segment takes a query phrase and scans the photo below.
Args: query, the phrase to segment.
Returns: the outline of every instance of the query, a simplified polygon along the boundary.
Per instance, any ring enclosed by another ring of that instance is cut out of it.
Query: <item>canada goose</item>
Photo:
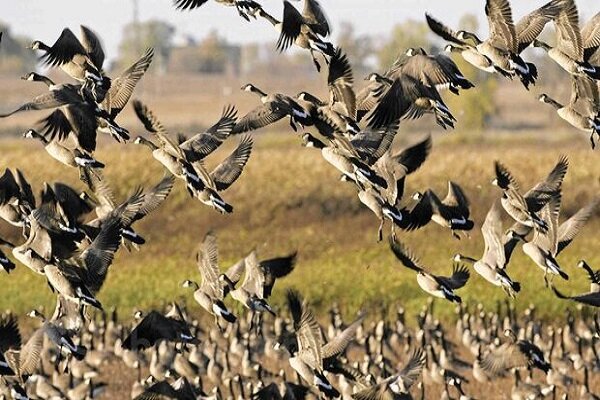
[[[245,274],[242,284],[230,292],[232,297],[254,312],[268,312],[273,315],[276,315],[266,300],[271,294],[274,285],[277,278],[281,278],[291,273],[294,268],[295,262],[295,253],[290,256],[258,262],[256,251],[252,251],[248,256],[244,258]],[[250,330],[254,327],[251,325]]]
[[[437,90],[448,89],[453,93],[458,95],[460,89],[467,90],[475,86],[466,78],[463,75],[456,64],[448,57],[442,54],[435,55],[430,55],[422,48],[417,49],[409,48],[405,53],[405,57],[400,57],[385,74],[386,77],[394,78],[403,74],[406,74],[420,80],[425,85],[434,86]]]
[[[390,248],[395,256],[404,266],[417,272],[417,282],[421,288],[427,293],[432,296],[448,300],[452,302],[461,303],[462,301],[460,297],[454,293],[454,290],[461,288],[467,283],[470,275],[467,269],[463,266],[455,265],[453,269],[453,274],[449,277],[437,276],[429,273],[421,266],[419,261],[404,244],[397,242],[394,238],[390,238]]]
[[[129,350],[134,350],[145,349],[153,346],[158,342],[163,340],[177,342],[193,344],[198,344],[199,342],[197,338],[193,336],[187,324],[184,320],[163,315],[156,311],[152,311],[144,316],[141,321],[129,334],[123,342],[123,348]]]
[[[328,398],[336,398],[341,395],[331,384],[324,375],[323,368],[323,342],[319,326],[307,303],[303,301],[299,293],[293,290],[288,290],[287,295],[288,306],[292,315],[294,333],[297,344],[296,350],[289,359],[290,366],[301,376],[303,380],[317,388],[319,392],[323,394]]]
[[[534,46],[545,50],[550,58],[571,75],[586,77],[586,76],[596,80],[600,79],[600,66],[591,65],[588,60],[600,42],[600,35],[597,30],[597,19],[591,19],[589,23],[584,28],[585,37],[583,36],[579,23],[579,17],[577,7],[574,0],[563,0],[561,3],[562,7],[559,13],[554,19],[554,23],[556,30],[556,46],[553,48],[539,39],[533,42]]]
[[[341,134],[353,136],[360,132],[360,128],[356,123],[357,111],[356,95],[353,88],[354,80],[352,68],[347,57],[340,48],[337,48],[329,63],[327,79],[329,96],[329,101],[324,101],[307,92],[301,92],[296,96],[307,111],[310,116],[309,121],[304,125],[314,125],[322,136],[335,141],[347,148],[349,147]]]
[[[520,283],[512,280],[508,275],[506,271],[507,262],[502,241],[503,233],[499,200],[495,200],[487,214],[481,229],[485,244],[485,248],[482,257],[478,260],[458,254],[453,258],[457,262],[472,262],[476,272],[493,285],[501,287],[510,297],[514,298],[521,288]]]
[[[70,148],[54,139],[49,140],[34,129],[30,129],[22,135],[25,138],[29,138],[39,140],[43,144],[46,151],[53,158],[65,165],[81,169],[80,170],[80,176],[84,174],[83,170],[87,168],[104,168],[104,164],[94,158],[93,156],[82,149],[76,148]]]
[[[45,316],[39,311],[34,309],[27,316],[40,320],[42,322],[42,326],[32,335],[35,336],[40,330],[40,335],[45,335],[53,344],[59,348],[59,356],[63,352],[79,361],[83,360],[87,353],[87,348],[81,345],[78,345],[73,342],[72,338],[75,334],[75,332],[64,328],[53,321],[47,320]],[[39,339],[42,340],[43,336]]]
[[[549,225],[548,232],[544,233],[536,231],[532,241],[523,244],[523,250],[536,264],[547,272],[555,274],[560,274],[564,279],[568,279],[568,275],[561,270],[556,261],[557,255],[565,249],[574,239],[579,232],[589,219],[600,202],[600,199],[596,199],[586,206],[581,209],[566,221],[559,225],[558,223],[561,199],[560,195],[555,195],[545,207],[542,212]]]
[[[359,391],[351,396],[356,400],[379,400],[397,398],[411,398],[409,392],[410,388],[417,382],[422,373],[426,358],[424,352],[420,349],[414,350],[409,360],[403,368],[397,373],[387,378],[381,382],[373,386]]]
[[[255,1],[251,0],[217,0],[215,1],[226,6],[235,6],[240,16],[250,22],[250,16],[256,18],[256,13],[262,9],[261,5]],[[179,10],[191,10],[199,7],[206,3],[209,0],[174,0],[174,6]]]
[[[426,15],[426,20],[429,27],[434,33],[451,43],[445,46],[444,50],[448,52],[452,52],[460,54],[462,58],[470,64],[479,69],[486,72],[491,73],[498,72],[491,59],[478,51],[476,47],[463,39],[459,39],[458,33],[447,27],[427,13]]]
[[[20,79],[25,80],[43,82],[47,85],[49,90],[45,93],[35,97],[30,101],[7,113],[0,115],[0,118],[4,118],[20,112],[26,111],[41,110],[59,107],[68,104],[81,102],[81,96],[79,92],[80,87],[72,84],[63,84],[57,85],[47,77],[32,72]]]
[[[6,169],[4,173],[0,178],[0,218],[12,225],[22,228],[25,236],[25,229],[29,223],[27,216],[35,206],[35,199],[31,187],[22,173],[18,168],[16,171],[16,177],[10,169]]]
[[[180,400],[195,400],[199,398],[206,398],[204,394],[197,394],[185,377],[181,377],[172,384],[171,384],[165,380],[156,382],[146,389],[139,395],[134,400],[148,400],[160,398],[164,398]]]
[[[547,373],[552,366],[544,359],[544,353],[535,345],[529,341],[525,340],[518,340],[514,332],[510,329],[506,329],[503,334],[509,339],[498,348],[490,350],[482,359],[482,367],[489,373],[495,375],[499,375],[511,369],[515,369],[527,367],[530,368],[537,368]]]
[[[175,178],[170,174],[166,174],[159,183],[149,190],[143,193],[142,198],[142,204],[139,210],[131,219],[131,223],[127,226],[123,226],[121,233],[125,246],[129,246],[130,242],[134,248],[145,243],[145,239],[132,228],[133,223],[142,219],[159,207],[170,194],[173,187]],[[86,170],[86,174],[85,181],[93,195],[91,196],[84,192],[80,197],[89,202],[95,207],[96,219],[88,222],[87,225],[100,226],[118,207],[113,192],[105,180],[100,174]]]
[[[333,56],[335,51],[332,44],[323,39],[330,34],[330,26],[323,9],[317,0],[305,0],[305,5],[302,14],[286,0],[284,0],[284,8],[282,22],[276,19],[264,11],[262,8],[258,10],[257,14],[271,23],[280,34],[277,44],[277,48],[281,53],[294,44],[301,48],[309,50],[317,71],[320,71],[320,65],[316,58],[314,51],[320,53],[324,56]]]
[[[422,84],[420,80],[406,74],[402,74],[392,79],[388,78],[377,73],[371,73],[366,79],[381,85],[373,90],[378,98],[377,105],[370,112],[366,118],[369,126],[376,128],[388,125],[399,118],[418,119],[426,113],[431,113],[435,115],[437,124],[446,130],[448,126],[453,128],[456,120],[436,89],[431,86]]]
[[[53,45],[49,46],[38,40],[31,43],[30,48],[34,50],[40,50],[44,52],[41,59],[45,65],[53,67],[59,67],[72,78],[82,82],[89,78],[98,84],[105,83],[107,78],[103,77],[102,67],[104,62],[105,56],[102,46],[99,39],[95,33],[85,26],[81,25],[81,41],[77,38],[69,28],[65,28],[59,37]]]
[[[450,229],[454,237],[461,239],[455,231],[468,231],[472,230],[474,226],[474,222],[469,219],[470,211],[470,203],[464,192],[460,186],[454,182],[448,180],[448,192],[446,197],[442,200],[430,189],[423,194],[418,192],[412,197],[419,201],[424,197],[431,201],[432,213],[431,220],[442,226]]]
[[[194,298],[198,304],[213,316],[218,327],[220,328],[219,322],[219,318],[223,318],[227,322],[231,323],[235,322],[237,318],[228,310],[223,301],[226,294],[225,287],[231,285],[228,281],[227,275],[223,276],[220,274],[218,262],[218,251],[215,234],[209,231],[206,235],[201,244],[196,256],[196,261],[198,269],[202,277],[202,285],[200,286],[195,282],[188,280],[184,281],[182,287],[192,287],[194,290]]]
[[[600,137],[600,100],[598,92],[598,85],[593,81],[584,77],[571,77],[573,82],[570,102],[566,105],[561,104],[546,94],[541,94],[538,99],[541,102],[551,105],[559,116],[571,125],[579,130],[590,133],[590,141],[593,150],[595,148],[594,133]]]
[[[590,291],[586,293],[578,295],[570,296],[565,295],[553,286],[550,286],[558,298],[562,299],[571,300],[580,303],[596,307],[600,307],[600,277],[597,272],[593,272],[589,266],[584,260],[578,262],[577,266],[585,269],[589,277],[591,282],[590,286]]]
[[[305,110],[293,99],[287,95],[276,93],[268,95],[251,83],[242,86],[242,90],[257,94],[260,98],[262,104],[248,113],[236,123],[231,132],[232,134],[236,134],[259,129],[276,122],[287,116],[290,118],[290,125],[294,131],[297,131],[296,123],[305,124],[305,121],[308,116]]]
[[[332,145],[328,146],[324,143],[309,133],[305,133],[302,138],[304,146],[319,149],[324,159],[352,181],[364,186],[365,184],[377,186],[383,188],[387,188],[387,182],[373,170],[370,166],[358,159],[348,155],[342,150]]]
[[[501,203],[506,212],[516,221],[522,224],[530,227],[534,227],[539,230],[546,231],[548,228],[547,222],[542,219],[529,209],[528,205],[523,196],[519,191],[519,186],[516,180],[511,174],[505,166],[498,161],[494,162],[496,178],[492,182],[492,184],[498,186],[503,192]]]
[[[593,269],[588,264],[585,260],[581,260],[577,263],[577,267],[583,269],[587,274],[590,281],[590,292],[600,292],[600,272],[591,270]]]
[[[561,190],[563,180],[567,172],[569,164],[567,157],[561,156],[556,164],[544,180],[540,181],[525,193],[523,197],[528,206],[529,210],[535,213],[539,212],[552,196]],[[519,237],[525,237],[532,231],[531,227],[515,222],[510,229],[516,235],[504,235],[503,241],[507,265],[515,248],[519,241]]]

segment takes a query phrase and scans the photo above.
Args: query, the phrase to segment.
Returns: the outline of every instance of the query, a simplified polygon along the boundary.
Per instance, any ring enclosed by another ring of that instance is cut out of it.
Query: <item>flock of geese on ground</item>
[[[94,157],[98,131],[109,135],[121,143],[130,140],[130,132],[115,121],[153,60],[153,48],[115,78],[103,71],[104,53],[98,35],[82,25],[79,39],[66,27],[52,47],[36,40],[30,48],[43,52],[40,59],[45,66],[59,68],[78,83],[58,83],[33,71],[22,79],[44,83],[49,90],[0,117],[31,110],[54,110],[23,136],[41,141],[50,157],[76,170],[86,188],[82,191],[60,182],[44,184],[38,199],[22,171],[7,169],[0,179],[0,219],[22,230],[23,244],[0,240],[18,262],[44,278],[57,297],[56,307],[50,319],[37,310],[29,314],[41,320],[41,326],[22,342],[15,315],[5,314],[0,321],[0,385],[2,398],[93,399],[104,387],[95,381],[100,364],[117,357],[140,374],[132,390],[132,399],[170,398],[174,399],[219,398],[298,399],[317,397],[372,400],[411,398],[411,387],[418,387],[422,399],[429,383],[445,385],[444,397],[466,399],[467,371],[480,383],[514,373],[513,399],[535,399],[562,390],[564,399],[577,380],[568,374],[582,373],[580,398],[598,398],[589,392],[589,374],[600,368],[597,352],[598,321],[582,313],[581,320],[570,314],[564,327],[544,332],[531,309],[519,319],[511,303],[495,313],[468,312],[456,292],[468,282],[471,273],[463,263],[472,263],[476,273],[514,299],[523,287],[509,276],[507,266],[516,245],[542,270],[545,283],[559,298],[600,307],[600,275],[583,260],[576,265],[585,271],[592,282],[590,292],[570,297],[554,286],[554,278],[570,279],[556,256],[570,244],[596,209],[598,197],[560,224],[562,184],[568,169],[568,158],[562,156],[550,173],[525,193],[505,164],[495,161],[493,182],[500,197],[492,203],[481,229],[486,247],[479,259],[457,253],[450,276],[433,275],[396,235],[396,229],[411,231],[435,222],[458,238],[474,228],[468,198],[458,183],[450,181],[444,199],[429,188],[405,197],[405,179],[426,162],[433,143],[430,136],[398,152],[390,149],[401,120],[432,114],[442,128],[452,128],[456,120],[438,92],[445,88],[455,94],[473,87],[448,56],[427,54],[423,49],[409,49],[384,73],[370,73],[366,87],[355,93],[352,69],[343,51],[326,40],[331,28],[317,0],[306,0],[302,13],[285,0],[283,20],[278,21],[252,0],[216,0],[224,5],[235,6],[244,19],[263,17],[281,33],[276,47],[282,51],[294,45],[308,50],[320,71],[319,53],[327,65],[328,101],[303,91],[294,97],[279,93],[267,94],[250,82],[241,88],[258,96],[261,104],[238,120],[236,107],[226,106],[219,121],[205,131],[189,137],[173,137],[145,103],[133,99],[133,108],[149,135],[135,137],[134,143],[146,146],[165,169],[165,176],[150,189],[137,188],[127,199],[117,200],[102,172],[105,165]],[[222,273],[219,263],[216,234],[210,231],[201,242],[196,260],[202,281],[185,280],[181,286],[193,289],[193,299],[215,320],[214,328],[203,327],[176,303],[164,311],[137,312],[135,327],[126,326],[107,316],[97,296],[119,247],[139,249],[146,241],[132,226],[162,205],[178,180],[183,181],[191,197],[225,215],[234,209],[220,194],[240,178],[254,146],[249,134],[211,172],[204,160],[232,136],[256,130],[288,117],[292,130],[314,128],[313,133],[302,132],[304,146],[318,148],[323,156],[357,192],[359,200],[379,218],[378,241],[382,240],[385,221],[391,222],[390,249],[401,265],[416,272],[418,286],[430,296],[457,303],[459,316],[454,339],[433,318],[431,304],[420,314],[416,332],[405,327],[403,313],[392,323],[365,324],[363,315],[347,326],[333,309],[329,326],[323,330],[303,297],[293,289],[286,293],[291,319],[278,317],[268,302],[276,280],[294,271],[296,253],[261,261],[254,251]],[[591,133],[591,143],[600,130],[598,87],[600,72],[600,13],[580,31],[574,0],[554,0],[514,24],[507,0],[487,0],[485,7],[491,34],[484,42],[468,31],[454,32],[428,14],[427,21],[432,30],[450,43],[445,50],[456,52],[478,69],[520,79],[526,88],[536,83],[537,68],[519,55],[528,46],[541,47],[573,77],[573,96],[568,106],[562,106],[545,94],[539,99],[555,106],[560,116],[579,129]],[[556,25],[556,48],[536,39],[550,20]],[[248,318],[239,320],[223,301],[229,296],[249,310]],[[193,9],[207,0],[175,0],[177,9]],[[0,266],[9,274],[16,265],[0,251]],[[535,367],[546,373],[546,385],[532,382]],[[504,212],[514,221],[506,232],[501,224]],[[471,363],[459,358],[469,350],[476,359]],[[529,379],[521,380],[520,369],[529,369]],[[141,378],[147,365],[151,377]]]

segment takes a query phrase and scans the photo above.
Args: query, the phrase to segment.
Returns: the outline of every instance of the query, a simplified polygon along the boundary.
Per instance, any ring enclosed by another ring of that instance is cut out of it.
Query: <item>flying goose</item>
[[[377,73],[371,73],[366,79],[377,83],[381,86],[371,87],[373,94],[378,98],[377,105],[371,110],[366,118],[369,126],[376,128],[388,125],[399,118],[410,119],[417,119],[428,113],[434,113],[438,125],[445,129],[449,127],[453,128],[456,120],[436,89],[431,86],[422,84],[420,80],[406,74],[401,74],[393,79],[384,76]]]
[[[426,357],[422,349],[414,350],[409,360],[403,368],[397,373],[387,378],[381,382],[375,385],[359,391],[351,396],[356,400],[379,400],[401,398],[411,398],[409,392],[410,388],[415,384],[421,375],[425,365]]]
[[[333,56],[335,51],[333,45],[323,39],[330,34],[331,29],[328,21],[323,9],[317,0],[306,0],[302,14],[288,1],[284,0],[283,20],[279,21],[264,11],[262,8],[258,10],[257,14],[271,23],[280,34],[277,44],[277,49],[281,52],[286,50],[294,44],[301,48],[309,50],[317,71],[320,71],[320,65],[315,56],[315,51],[325,56]]]
[[[304,124],[308,116],[305,110],[293,99],[286,95],[277,93],[271,94],[267,94],[251,83],[242,86],[242,90],[257,94],[260,98],[262,104],[248,113],[237,122],[230,133],[237,134],[262,128],[278,121],[287,116],[290,118],[290,125],[294,131],[297,131],[296,123]]]
[[[221,318],[230,323],[235,322],[237,318],[228,310],[223,301],[226,294],[225,287],[230,285],[226,277],[220,274],[218,262],[218,251],[215,234],[209,231],[206,235],[201,244],[196,256],[197,267],[202,277],[202,286],[190,280],[183,281],[182,287],[191,287],[195,290],[193,295],[196,302],[209,313],[214,316],[215,322],[220,329],[219,319]]]
[[[30,129],[22,135],[25,138],[29,138],[38,140],[43,144],[45,150],[51,157],[65,165],[72,167],[78,168],[80,172],[80,177],[84,175],[87,168],[104,168],[105,165],[101,162],[97,160],[90,154],[76,144],[70,148],[66,143],[64,144],[60,142],[55,138],[50,140],[38,132],[34,129]]]
[[[299,293],[293,290],[288,290],[287,295],[287,301],[292,315],[295,338],[297,345],[296,351],[292,352],[289,362],[290,366],[299,374],[302,379],[311,385],[315,386],[320,392],[328,398],[336,398],[341,395],[331,384],[324,375],[323,364],[323,341],[320,328],[314,316],[310,310],[307,303],[303,300]]]
[[[503,192],[501,203],[506,212],[516,221],[524,225],[544,231],[548,229],[547,222],[530,210],[528,205],[523,196],[519,191],[519,186],[516,180],[511,174],[505,166],[498,161],[494,162],[496,178],[492,182],[492,184],[498,186]]]
[[[177,318],[166,316],[156,311],[152,311],[146,315],[142,319],[124,340],[122,345],[124,349],[133,350],[146,349],[153,346],[161,340],[193,344],[198,344],[199,342],[197,338],[193,336],[186,322],[182,319],[180,314]],[[174,309],[178,309],[178,305],[174,305]],[[141,317],[139,311],[136,316]]]
[[[493,285],[501,287],[511,298],[514,298],[521,288],[520,283],[512,280],[506,272],[507,263],[503,244],[502,240],[503,236],[503,231],[501,217],[501,207],[499,201],[495,200],[486,216],[485,220],[481,228],[485,244],[485,248],[482,257],[478,260],[458,254],[453,258],[457,262],[472,262],[476,272]]]
[[[35,199],[31,187],[20,170],[16,170],[16,177],[10,169],[6,169],[4,173],[0,178],[0,218],[12,225],[25,229],[29,222],[27,216],[35,206]]]
[[[231,291],[231,297],[239,302],[252,311],[261,313],[265,311],[275,316],[275,313],[266,300],[271,294],[274,285],[277,278],[281,278],[291,273],[294,268],[296,255],[295,253],[289,256],[275,259],[267,260],[259,262],[255,251],[253,251],[243,260],[245,273],[244,279],[240,286]],[[252,318],[252,323],[254,322],[254,318]],[[252,329],[253,325],[249,328]]]
[[[310,116],[309,122],[304,125],[314,125],[321,135],[331,140],[343,141],[344,137],[340,134],[353,136],[359,133],[360,129],[356,122],[357,110],[356,95],[353,88],[354,80],[352,68],[347,57],[340,48],[337,48],[329,63],[327,80],[328,86],[329,98],[326,102],[307,92],[300,92],[296,97],[305,107]],[[344,145],[348,147],[347,143],[339,143]]]
[[[442,226],[450,229],[454,237],[461,239],[454,231],[468,231],[473,229],[474,222],[469,219],[470,211],[470,203],[464,192],[460,186],[454,182],[448,180],[448,192],[446,197],[442,201],[430,188],[423,194],[418,192],[413,195],[413,199],[420,200],[425,197],[431,203],[432,213],[431,220]]]
[[[500,375],[511,369],[526,368],[537,368],[547,373],[552,366],[544,359],[544,353],[536,345],[529,341],[525,340],[518,340],[514,332],[510,329],[506,329],[503,334],[509,339],[505,343],[495,349],[491,349],[483,358],[481,364],[485,371],[493,375]]]
[[[458,95],[460,89],[466,90],[475,87],[462,73],[452,59],[442,54],[434,55],[430,55],[422,48],[417,49],[410,48],[405,52],[405,56],[397,59],[390,69],[384,75],[392,79],[403,74],[406,74],[420,80],[425,85],[434,86],[437,90],[448,89],[453,93]]]
[[[95,33],[85,26],[81,25],[81,40],[78,39],[69,28],[65,28],[59,37],[53,45],[49,46],[38,40],[31,43],[30,48],[34,50],[40,50],[44,53],[41,58],[45,65],[53,67],[59,67],[72,78],[82,82],[89,78],[98,84],[110,84],[110,80],[108,80],[103,76],[102,67],[104,62],[105,56],[102,46],[99,39]]]
[[[390,238],[390,247],[394,255],[404,266],[417,272],[417,282],[421,288],[427,293],[432,296],[448,300],[452,302],[461,303],[462,301],[460,297],[453,292],[458,289],[464,286],[468,280],[470,275],[467,269],[463,266],[455,265],[453,269],[453,274],[449,277],[437,276],[428,272],[421,266],[419,261],[410,251],[405,245],[397,241],[393,238]]]
[[[579,130],[590,133],[590,141],[593,150],[595,148],[594,133],[600,138],[600,104],[599,89],[597,83],[586,77],[573,76],[572,79],[572,86],[571,97],[569,103],[565,105],[561,104],[546,94],[541,94],[538,99],[541,102],[548,104],[554,108],[559,116],[568,123]]]
[[[172,384],[165,380],[156,382],[147,388],[139,395],[134,398],[134,400],[152,400],[162,398],[181,400],[212,399],[214,397],[206,397],[206,393],[197,393],[196,391],[185,377],[180,377],[174,382]]]
[[[583,269],[587,274],[590,281],[590,292],[600,292],[600,271],[593,271],[589,264],[585,260],[581,260],[577,263],[577,267]]]
[[[554,25],[556,29],[556,46],[553,48],[539,39],[533,42],[534,46],[545,50],[550,58],[571,75],[600,79],[600,66],[594,66],[589,63],[588,59],[598,47],[600,44],[600,31],[596,30],[598,21],[597,18],[592,18],[588,24],[584,28],[585,37],[583,36],[579,23],[579,17],[577,7],[574,0],[562,0],[560,13],[554,19]]]
[[[136,248],[145,243],[145,239],[132,228],[133,223],[142,219],[159,207],[170,194],[175,180],[174,176],[166,173],[162,180],[156,185],[142,194],[142,204],[139,210],[131,219],[129,225],[123,226],[121,234],[123,239],[123,243],[127,246],[131,245]],[[118,207],[113,192],[102,175],[97,172],[86,171],[85,181],[92,195],[83,192],[80,197],[93,206],[97,217],[86,224],[100,227],[104,221],[108,219]]]
[[[263,8],[260,4],[253,0],[215,0],[220,4],[236,8],[240,16],[250,22],[250,16],[256,18],[256,13]],[[177,10],[183,11],[184,10],[193,10],[205,4],[208,0],[174,0],[173,3]]]
[[[581,229],[592,215],[600,202],[600,199],[596,199],[586,206],[582,208],[565,222],[558,224],[561,199],[560,195],[555,195],[545,207],[542,211],[545,220],[547,220],[549,227],[548,231],[544,233],[538,231],[534,232],[534,236],[532,241],[523,244],[523,251],[527,255],[541,268],[547,273],[558,274],[564,279],[568,279],[568,275],[561,270],[556,260],[557,255],[567,247],[574,239]]]
[[[39,311],[34,309],[27,315],[33,318],[40,320],[42,322],[42,326],[33,335],[34,338],[38,333],[40,336],[44,335],[55,345],[59,348],[59,356],[64,352],[68,355],[73,357],[79,361],[83,360],[87,353],[87,348],[81,345],[75,344],[72,339],[76,332],[63,327],[53,321],[49,320]],[[43,336],[37,340],[43,340]]]
[[[551,197],[561,190],[563,180],[567,172],[569,164],[567,156],[561,156],[556,164],[544,180],[539,182],[526,192],[523,196],[529,210],[535,213],[539,212]],[[515,222],[509,230],[515,232],[515,235],[505,235],[503,240],[506,259],[507,265],[515,248],[519,241],[519,237],[525,237],[532,231],[532,227]]]

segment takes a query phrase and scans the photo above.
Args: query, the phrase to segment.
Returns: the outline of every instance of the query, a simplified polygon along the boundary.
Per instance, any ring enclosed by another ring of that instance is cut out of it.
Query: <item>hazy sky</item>
[[[51,44],[58,36],[63,27],[68,26],[78,35],[78,24],[85,24],[99,33],[104,42],[108,58],[115,58],[123,26],[133,18],[133,0],[15,0],[2,2],[0,20],[9,23],[13,32],[27,35]],[[468,12],[476,14],[483,21],[484,17],[484,0],[321,0],[335,29],[341,22],[346,21],[353,23],[358,33],[385,34],[397,23],[407,19],[422,19],[426,11],[451,25],[455,25],[463,14]],[[230,41],[239,43],[275,41],[277,36],[272,26],[263,20],[248,23],[241,19],[234,8],[225,7],[212,1],[193,11],[179,12],[172,8],[172,0],[138,0],[140,20],[158,19],[167,20],[177,28],[178,34],[189,34],[199,39],[215,28]],[[544,4],[547,0],[512,0],[515,19]],[[596,0],[577,0],[582,22],[600,10],[600,2]],[[282,0],[258,0],[271,13],[279,18],[281,14]],[[302,2],[294,4],[302,8]]]

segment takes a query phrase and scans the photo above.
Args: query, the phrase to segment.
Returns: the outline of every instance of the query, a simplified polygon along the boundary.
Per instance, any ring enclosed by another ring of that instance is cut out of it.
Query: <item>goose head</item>
[[[27,316],[38,319],[43,321],[45,320],[45,316],[38,310],[36,309],[34,309],[28,313],[27,312]]]
[[[248,92],[252,92],[256,90],[257,88],[253,84],[249,83],[241,87],[241,90]]]
[[[411,47],[406,50],[405,55],[411,57],[417,54],[416,49]]]
[[[197,289],[198,287],[197,283],[194,282],[190,280],[186,280],[182,282],[181,287],[186,288],[192,288]]]
[[[45,49],[47,46],[42,42],[38,40],[34,40],[28,47],[28,48],[34,50]]]
[[[322,149],[326,147],[324,143],[309,133],[305,133],[302,137],[304,147],[311,147],[319,149]]]
[[[24,138],[36,138],[40,137],[40,135],[37,131],[33,129],[28,129],[23,135]]]
[[[589,267],[585,260],[581,260],[577,263],[577,267],[583,269],[588,269]]]
[[[20,78],[23,80],[32,81],[39,81],[41,76],[35,72],[30,72],[30,73]]]

